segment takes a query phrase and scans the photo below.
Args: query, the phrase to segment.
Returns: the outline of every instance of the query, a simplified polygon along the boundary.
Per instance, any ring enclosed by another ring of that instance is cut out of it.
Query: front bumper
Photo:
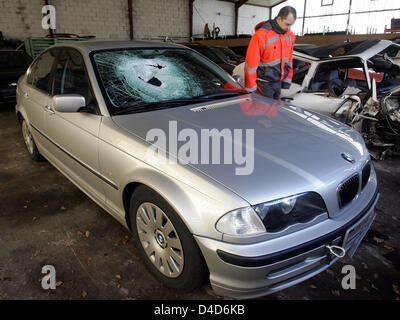
[[[338,245],[344,247],[349,256],[352,256],[371,225],[375,217],[375,207],[380,194],[376,191],[368,205],[353,218],[336,229],[310,241],[304,242],[298,241],[299,245],[292,246],[283,250],[271,252],[265,255],[248,256],[235,254],[239,252],[254,252],[254,245],[244,245],[230,244],[206,238],[196,237],[197,241],[206,261],[210,271],[210,281],[214,292],[218,295],[241,299],[250,299],[266,295],[286,288],[308,279],[330,267],[338,258],[332,255],[326,245]],[[258,252],[270,252],[272,247],[276,248],[276,245],[270,245],[271,240],[256,244]],[[293,234],[288,242],[293,242],[293,238],[297,234]]]

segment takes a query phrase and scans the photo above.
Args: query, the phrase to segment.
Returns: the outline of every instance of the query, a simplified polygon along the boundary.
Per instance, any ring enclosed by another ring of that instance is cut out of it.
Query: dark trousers
[[[281,91],[281,82],[272,82],[260,81],[261,87],[261,94],[266,97],[272,98],[278,100],[280,99]]]

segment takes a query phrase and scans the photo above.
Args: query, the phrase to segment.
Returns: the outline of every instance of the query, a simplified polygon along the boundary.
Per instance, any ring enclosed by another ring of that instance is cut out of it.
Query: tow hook
[[[335,256],[340,259],[344,257],[346,254],[346,250],[342,247],[335,245],[331,245],[333,246],[326,245],[326,248],[329,249],[330,253],[334,255]]]

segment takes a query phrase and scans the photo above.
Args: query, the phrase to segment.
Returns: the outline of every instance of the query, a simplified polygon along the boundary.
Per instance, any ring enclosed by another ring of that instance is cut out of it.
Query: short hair
[[[297,16],[296,9],[290,6],[286,6],[282,8],[281,8],[277,16],[278,17],[282,17],[280,18],[286,19],[290,13],[291,14],[292,14],[295,20],[296,18],[297,20]]]

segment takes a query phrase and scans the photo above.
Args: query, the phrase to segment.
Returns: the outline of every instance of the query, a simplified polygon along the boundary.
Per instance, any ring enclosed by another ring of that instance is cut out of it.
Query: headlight
[[[230,235],[240,236],[253,235],[266,232],[266,230],[258,215],[254,211],[252,207],[248,207],[246,208],[238,209],[230,212],[226,214],[221,218],[219,220],[216,225],[216,229],[220,232]]]
[[[315,191],[301,194],[253,206],[254,211],[257,213],[266,229],[266,232],[278,232],[287,228],[288,226],[299,223],[305,223],[311,221],[317,216],[328,211],[323,200]]]

